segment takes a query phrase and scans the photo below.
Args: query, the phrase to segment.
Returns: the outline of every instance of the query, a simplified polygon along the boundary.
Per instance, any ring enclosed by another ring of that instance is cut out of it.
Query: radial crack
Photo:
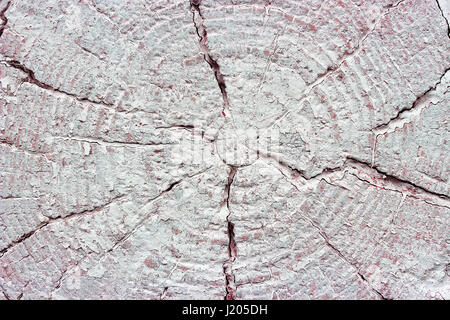
[[[226,89],[226,86],[223,74],[221,72],[220,67],[216,60],[212,58],[207,42],[207,33],[206,29],[204,25],[204,17],[200,9],[200,5],[201,1],[197,0],[191,0],[190,3],[191,11],[193,15],[193,21],[197,34],[199,38],[199,44],[203,54],[205,60],[213,71],[220,90],[222,94],[224,105],[224,110],[227,110],[229,106],[229,101]]]
[[[121,238],[116,241],[112,247],[105,252],[105,254],[111,252],[116,248],[127,240],[131,236],[140,229],[151,216],[151,212],[145,215],[130,231],[124,234]],[[178,185],[186,179],[190,179],[206,172],[212,168],[210,167],[200,172],[198,172],[192,175],[188,175],[188,176],[174,182],[170,184],[167,188],[162,191],[156,196],[148,200],[144,207],[163,196],[165,194],[171,191],[174,187]]]
[[[340,70],[341,66],[345,65],[346,61],[354,57],[358,57],[360,51],[367,39],[376,29],[380,23],[383,18],[389,14],[391,10],[399,6],[399,5],[406,0],[401,0],[395,4],[383,7],[385,11],[381,13],[371,29],[363,35],[356,46],[349,51],[345,51],[342,57],[337,60],[334,64],[329,65],[325,71],[317,75],[313,81],[309,83],[307,87],[301,94],[298,100],[299,104],[309,97],[311,92],[317,87],[321,85],[323,81],[328,78],[328,76]],[[274,120],[267,128],[267,130],[273,127],[277,123],[284,119],[287,115],[291,113],[291,110],[288,110]]]
[[[355,264],[348,260],[342,253],[342,252],[329,242],[329,238],[321,226],[314,222],[315,221],[308,216],[306,216],[310,223],[314,228],[318,230],[319,235],[324,239],[324,241],[328,248],[329,248],[344,261],[348,264],[353,268],[354,268],[356,273],[360,279],[364,282],[369,289],[379,296],[381,300],[386,300],[386,299],[379,291],[374,288],[373,287],[367,279],[363,276],[355,265]]]
[[[3,286],[0,284],[0,288],[2,293],[6,300],[12,300],[11,298],[7,293]]]
[[[125,196],[123,195],[118,195],[110,200],[106,203],[91,209],[86,210],[79,212],[74,212],[67,214],[69,215],[52,217],[46,216],[47,220],[42,222],[34,229],[27,233],[23,235],[18,239],[12,242],[6,247],[0,251],[0,258],[10,250],[14,247],[25,241],[32,236],[37,232],[47,226],[56,222],[77,216],[80,216],[95,212],[101,211],[102,210],[116,201]]]
[[[394,191],[397,191],[402,193],[406,192],[412,197],[422,200],[431,204],[428,200],[438,201],[442,203],[431,203],[443,207],[449,207],[445,204],[450,198],[448,195],[436,192],[405,179],[400,178],[392,174],[387,173],[379,168],[348,154],[341,165],[333,168],[325,168],[317,174],[308,177],[303,170],[299,170],[281,161],[276,162],[274,161],[268,164],[275,168],[300,192],[306,189],[315,188],[320,181],[323,180],[328,183],[343,179],[345,173],[348,172],[360,180],[368,183],[378,188]],[[371,176],[378,175],[382,176],[382,186],[375,184],[376,179]],[[368,179],[360,178],[359,176],[362,170],[368,170]],[[270,159],[270,157],[261,157],[261,159]],[[391,183],[391,188],[384,186]],[[289,174],[284,173],[283,170],[287,170]],[[351,171],[356,168],[356,173]]]
[[[49,224],[50,220],[46,220],[48,221],[42,222],[40,223],[37,228],[23,235],[19,238],[16,240],[12,242],[6,247],[4,249],[0,250],[0,258],[10,250],[17,245],[18,245],[21,243],[22,243],[35,234],[35,233]]]
[[[404,114],[411,111],[415,109],[419,110],[419,113],[427,104],[427,98],[429,98],[430,94],[434,92],[441,83],[443,78],[445,77],[450,68],[447,68],[438,81],[434,86],[432,86],[420,95],[414,101],[411,106],[405,107],[398,111],[397,115],[386,122],[372,129],[372,131],[377,135],[384,134],[388,132],[392,132],[392,130],[398,127],[397,125],[400,120],[404,119]],[[393,129],[390,127],[394,127]]]
[[[11,4],[11,1],[9,1],[6,5],[0,12],[0,19],[2,22],[2,24],[0,26],[0,38],[3,34],[3,32],[6,27],[8,20],[5,14],[6,12],[9,8]]]
[[[62,94],[71,98],[73,98],[81,102],[86,102],[110,108],[114,106],[112,103],[107,103],[102,101],[98,101],[92,100],[86,97],[79,97],[75,94],[64,91],[58,88],[55,88],[48,84],[42,82],[35,77],[34,71],[24,66],[23,64],[16,60],[2,60],[5,62],[11,67],[21,71],[27,75],[27,76],[23,81],[33,84],[43,89],[51,91],[57,93]]]
[[[168,289],[167,285],[166,287],[164,287],[162,292],[159,297],[159,300],[163,300],[165,297]]]
[[[304,183],[320,181],[321,179],[328,178],[335,173],[341,172],[345,169],[345,165],[340,166],[323,168],[320,172],[316,173],[317,174],[310,175],[304,170],[298,169],[287,163],[279,159],[268,154],[262,153],[264,152],[259,152],[259,159],[270,161],[270,164],[278,170],[284,176],[290,180],[287,176],[282,169],[289,171],[292,177],[300,177]]]
[[[338,61],[328,66],[326,70],[316,76],[315,80],[308,85],[308,89],[304,93],[304,95],[301,99],[308,97],[310,92],[317,86],[321,84],[329,75],[334,73],[340,69],[342,65],[345,65],[346,61],[359,54],[363,45],[366,41],[369,36],[374,33],[383,18],[384,17],[389,14],[391,9],[395,8],[405,0],[401,0],[396,4],[389,6],[383,7],[384,11],[380,13],[379,17],[374,21],[372,28],[367,31],[358,41],[355,47],[349,49],[344,51],[342,57],[340,57]]]
[[[443,11],[440,5],[439,0],[436,0],[437,5],[439,10],[440,10],[442,16],[446,22],[447,26],[447,34],[450,39],[450,25],[448,20],[446,16],[445,16]]]
[[[400,178],[394,175],[388,173],[382,170],[375,166],[371,166],[370,164],[350,156],[349,155],[346,159],[362,165],[370,169],[374,170],[379,174],[385,177],[384,179],[385,181],[390,182],[395,185],[396,184],[406,184],[412,186],[412,187],[421,191],[431,196],[438,197],[442,199],[444,199],[449,200],[450,198],[448,195],[432,191],[427,188],[418,185],[408,180]]]
[[[147,214],[136,224],[134,226],[129,232],[127,232],[114,243],[108,250],[104,251],[98,259],[99,263],[103,260],[106,255],[110,253],[123,243],[143,226],[146,221],[151,217],[151,214]],[[204,170],[188,176],[174,182],[169,185],[166,189],[162,191],[156,196],[148,200],[144,207],[150,203],[158,199],[165,194],[171,191],[174,187],[182,182],[186,179],[190,179],[206,172],[212,168],[208,168]],[[65,274],[69,274],[74,268],[82,262],[80,261],[75,265],[66,271],[65,270]],[[61,277],[59,287],[65,279]],[[165,287],[163,294],[164,295],[167,289]]]
[[[234,225],[230,220],[231,211],[229,202],[230,200],[230,196],[231,186],[233,182],[238,169],[238,168],[230,165],[230,171],[227,184],[225,188],[225,195],[224,204],[228,210],[228,214],[226,218],[227,224],[227,232],[229,240],[228,243],[228,260],[224,262],[223,267],[223,271],[225,276],[226,286],[226,291],[225,300],[235,300],[236,291],[235,278],[233,271],[233,262],[235,261],[237,254],[237,250],[235,238]]]
[[[89,137],[69,136],[66,137],[62,136],[53,136],[54,139],[68,140],[72,140],[82,142],[91,143],[99,145],[105,145],[113,147],[136,146],[169,146],[177,144],[175,143],[150,143],[152,142],[147,143],[136,141],[128,141],[128,142],[116,140],[109,141],[102,139]]]

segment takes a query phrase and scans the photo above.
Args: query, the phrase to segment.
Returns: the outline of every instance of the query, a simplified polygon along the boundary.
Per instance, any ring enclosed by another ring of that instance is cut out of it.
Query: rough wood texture
[[[222,0],[170,1],[116,0],[0,0],[0,299],[183,299],[449,299],[450,161],[450,44],[449,33],[450,3],[446,0],[310,0],[304,1]]]

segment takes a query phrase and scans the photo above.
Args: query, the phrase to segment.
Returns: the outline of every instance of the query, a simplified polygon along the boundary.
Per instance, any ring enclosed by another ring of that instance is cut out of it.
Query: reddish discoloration
[[[337,117],[336,113],[331,109],[333,108],[329,108],[329,109],[328,111],[332,119],[336,119]]]
[[[152,260],[153,259],[149,257],[144,260],[144,264],[150,269],[154,269],[155,268],[157,264]]]
[[[317,28],[313,25],[312,24],[308,24],[308,27],[315,32],[317,32]]]

